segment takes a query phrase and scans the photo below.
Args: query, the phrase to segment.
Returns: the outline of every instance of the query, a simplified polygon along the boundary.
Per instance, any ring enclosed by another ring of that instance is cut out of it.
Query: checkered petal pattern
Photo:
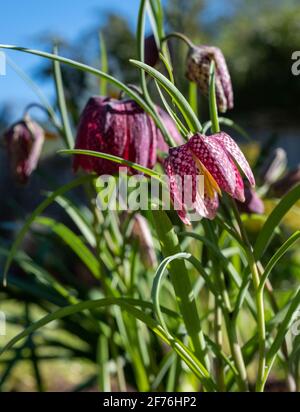
[[[216,47],[203,45],[191,48],[188,54],[186,66],[186,75],[188,79],[196,83],[203,94],[208,96],[209,88],[209,75],[211,62],[215,61],[215,70],[216,96],[218,108],[220,112],[225,112],[229,109],[233,109],[234,103],[233,92],[231,80],[227,65],[222,51]]]
[[[190,224],[187,211],[193,209],[203,217],[211,219],[215,217],[219,205],[218,190],[217,185],[222,190],[241,202],[245,202],[244,187],[243,180],[236,163],[244,173],[253,186],[255,183],[254,176],[248,163],[245,157],[233,139],[225,133],[219,133],[208,136],[197,133],[186,143],[178,147],[169,150],[169,155],[165,162],[165,169],[169,178],[170,192],[171,199],[176,207],[178,214],[185,224]],[[197,177],[202,174],[204,177],[204,190],[202,193],[197,182]],[[212,185],[211,179],[215,181],[216,185]],[[211,178],[209,179],[207,174],[210,174]]]

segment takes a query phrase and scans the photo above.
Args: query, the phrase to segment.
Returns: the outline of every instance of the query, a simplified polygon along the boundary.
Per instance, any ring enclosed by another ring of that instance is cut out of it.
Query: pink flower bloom
[[[43,129],[35,122],[30,119],[28,115],[24,119],[16,123],[8,129],[4,135],[6,143],[12,171],[17,181],[22,184],[25,184],[32,173],[36,169],[40,156],[45,137]]]
[[[188,79],[196,83],[203,94],[208,96],[209,86],[209,79],[210,65],[213,60],[215,63],[215,73],[216,95],[219,112],[225,112],[229,109],[232,109],[234,105],[233,100],[233,93],[230,75],[228,69],[223,53],[219,48],[205,45],[200,46],[191,48],[187,58],[187,64],[186,75]]]
[[[111,154],[139,164],[145,167],[151,168],[155,165],[157,158],[157,149],[167,151],[168,147],[165,145],[161,134],[154,122],[147,113],[132,100],[119,100],[101,97],[93,97],[88,102],[81,116],[77,136],[75,148],[78,149],[91,150]],[[73,164],[75,172],[80,167],[87,171],[93,171],[100,175],[103,174],[113,174],[117,172],[120,166],[114,162],[90,156],[80,155],[76,155]],[[169,133],[177,133],[181,138],[175,126]],[[171,126],[166,125],[167,128]]]
[[[222,190],[241,202],[245,201],[243,181],[237,166],[242,170],[252,186],[256,184],[250,167],[245,157],[233,139],[223,131],[210,136],[201,135],[199,132],[191,138],[188,142],[181,146],[169,149],[169,156],[165,162],[165,167],[169,180],[171,198],[180,217],[184,223],[189,224],[190,222],[187,216],[187,209],[192,207],[201,216],[211,219],[215,218],[219,203],[218,195],[221,195]],[[203,188],[199,183],[199,176],[203,176]]]

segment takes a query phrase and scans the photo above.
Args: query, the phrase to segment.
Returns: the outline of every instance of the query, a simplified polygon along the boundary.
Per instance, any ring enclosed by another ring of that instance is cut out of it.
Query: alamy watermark
[[[5,76],[6,74],[6,54],[4,52],[0,51],[0,76]]]
[[[119,168],[119,176],[103,175],[98,178],[96,185],[98,189],[98,194],[96,200],[97,207],[101,210],[127,211],[148,210],[169,210],[173,209],[187,213],[188,217],[191,221],[199,221],[201,217],[198,212],[201,207],[205,208],[204,201],[204,175],[188,175],[180,176],[175,175],[170,178],[165,175],[161,175],[159,179],[142,175],[128,175],[128,168]],[[169,193],[173,194],[172,199]]]
[[[300,75],[300,51],[294,51],[292,54],[291,59],[295,62],[292,64],[291,71],[294,76],[296,76]]]

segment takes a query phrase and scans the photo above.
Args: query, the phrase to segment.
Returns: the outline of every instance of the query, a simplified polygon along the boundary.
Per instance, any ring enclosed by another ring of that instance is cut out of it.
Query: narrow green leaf
[[[75,305],[67,306],[47,315],[41,319],[32,324],[8,342],[4,347],[0,349],[0,355],[11,348],[17,343],[37,330],[53,321],[87,310],[93,310],[103,308],[107,308],[114,305],[118,306],[144,323],[158,336],[166,343],[173,347],[173,349],[177,352],[208,390],[216,390],[216,387],[213,381],[210,377],[207,371],[199,361],[187,347],[177,340],[170,342],[166,334],[159,324],[151,318],[151,317],[128,302],[127,298],[106,298],[104,299],[92,300],[81,302]]]
[[[209,103],[210,117],[212,125],[212,131],[213,133],[217,133],[220,131],[218,115],[218,111],[216,98],[215,83],[215,65],[214,61],[212,61],[210,66],[209,87]]]
[[[169,270],[171,281],[175,291],[177,302],[187,330],[190,337],[197,357],[206,365],[208,370],[209,365],[209,361],[206,350],[206,346],[201,327],[201,322],[197,305],[195,299],[190,296],[192,290],[192,286],[185,263],[181,260],[171,261]],[[153,211],[153,215],[155,226],[160,243],[163,255],[167,258],[174,255],[181,253],[180,243],[172,225],[165,211],[156,210]]]
[[[240,274],[236,270],[230,260],[226,258],[216,246],[216,245],[204,236],[202,236],[196,233],[190,232],[182,232],[178,234],[179,237],[186,236],[194,238],[204,243],[215,256],[218,260],[224,269],[228,272],[236,286],[239,288],[242,286],[242,280]],[[246,289],[246,300],[249,307],[254,317],[256,317],[255,310],[255,305],[253,300],[251,296]],[[202,275],[204,276],[204,272]]]
[[[156,124],[160,129],[169,145],[172,146],[172,140],[159,116],[157,114],[152,105],[147,102],[137,93],[134,90],[112,76],[99,70],[87,65],[78,62],[73,60],[69,59],[53,54],[37,50],[30,49],[13,45],[8,45],[0,44],[0,48],[13,50],[27,53],[43,57],[51,60],[60,62],[66,64],[79,70],[81,70],[102,78],[113,84],[129,96],[142,108],[151,116]]]
[[[76,155],[80,154],[81,155],[87,155],[105,159],[110,160],[116,163],[122,164],[126,166],[130,167],[145,174],[161,180],[161,174],[151,169],[142,166],[138,164],[124,159],[117,156],[112,155],[105,153],[87,150],[83,150],[76,149],[72,150],[59,150],[58,152],[59,154]]]
[[[202,382],[205,387],[209,391],[215,391],[217,390],[216,386],[214,382],[210,376],[207,370],[192,352],[181,342],[177,339],[173,340],[170,343],[173,348],[179,355]]]
[[[108,339],[105,335],[100,335],[98,340],[97,351],[98,378],[98,384],[100,392],[111,392],[110,376],[109,367],[109,350]]]
[[[53,63],[54,75],[56,90],[58,104],[61,116],[64,134],[66,144],[67,148],[72,149],[74,145],[74,139],[72,131],[69,120],[65,96],[61,71],[59,62],[55,60]],[[57,47],[54,47],[54,54],[57,55]]]
[[[59,119],[57,117],[53,108],[46,97],[43,92],[40,88],[27,74],[27,73],[8,56],[6,56],[7,61],[14,71],[18,74],[20,78],[24,80],[25,82],[37,96],[43,106],[46,110],[54,125],[60,130],[61,127],[59,123]]]
[[[159,93],[161,99],[166,110],[170,116],[174,121],[175,122],[177,127],[180,131],[183,136],[187,136],[188,135],[188,131],[183,124],[177,115],[173,111],[170,107],[163,94],[159,85],[157,81],[155,79],[155,84]]]
[[[7,282],[7,275],[8,271],[16,253],[24,238],[31,225],[37,216],[39,216],[50,204],[54,202],[57,197],[91,180],[95,179],[95,175],[85,175],[87,176],[82,176],[72,181],[61,187],[54,192],[39,205],[32,213],[27,219],[22,228],[15,239],[5,264],[3,280],[5,286]]]
[[[155,114],[146,102],[136,92],[126,85],[112,76],[99,70],[92,67],[76,61],[53,54],[37,50],[30,49],[13,45],[8,45],[0,44],[0,49],[9,49],[35,55],[66,64],[79,70],[81,70],[103,78],[125,92],[129,96],[133,99],[147,112],[155,117]]]
[[[276,252],[271,258],[268,263],[261,278],[259,288],[261,289],[263,288],[268,277],[273,268],[289,249],[300,237],[300,231],[297,231],[287,239],[287,240]]]
[[[154,309],[155,312],[160,323],[166,332],[169,333],[168,328],[164,320],[160,307],[160,301],[159,297],[162,284],[163,277],[165,276],[167,268],[170,262],[177,259],[187,259],[192,255],[185,253],[177,253],[172,256],[166,257],[160,264],[154,276],[153,284],[151,293]]]
[[[145,21],[147,0],[141,0],[140,3],[138,17],[137,28],[136,33],[138,52],[138,59],[143,62],[144,62],[144,56],[145,34]],[[140,77],[141,87],[145,98],[149,105],[152,105],[152,102],[149,96],[147,85],[145,72],[142,70],[140,70]]]
[[[95,236],[92,230],[92,228],[83,214],[75,204],[69,199],[63,196],[57,196],[55,200],[64,210],[69,216],[76,225],[92,248],[96,247],[96,241]]]
[[[169,62],[166,58],[162,53],[159,53],[159,56],[162,61],[163,62],[169,76],[169,81],[170,79],[171,83],[175,85],[174,75],[173,74],[173,70]]]
[[[293,321],[293,317],[295,313],[299,307],[300,303],[300,289],[299,287],[293,298],[289,302],[289,307],[287,312],[283,320],[280,324],[277,334],[267,354],[266,359],[266,364],[267,368],[264,377],[264,381],[266,381],[276,357],[281,347],[286,335],[290,328]]]
[[[250,141],[251,140],[249,135],[242,127],[232,120],[228,118],[223,117],[219,117],[219,123],[227,126],[230,127],[235,130],[243,137],[248,141]],[[210,120],[203,125],[203,134],[206,134],[208,130],[212,127],[212,123]]]
[[[286,214],[295,204],[300,198],[300,185],[298,185],[287,193],[273,210],[267,219],[258,236],[254,248],[254,255],[257,261],[261,258],[274,235],[276,229]]]
[[[189,103],[196,115],[198,116],[198,88],[197,84],[193,82],[189,82]],[[203,133],[205,134],[204,127],[203,129]]]
[[[104,73],[108,73],[108,59],[106,45],[103,34],[100,31],[99,35],[99,39],[101,56],[101,71]],[[103,77],[101,77],[100,82],[100,95],[102,96],[106,96],[107,94],[107,80]]]
[[[145,63],[130,59],[130,62],[135,66],[146,71],[150,75],[158,81],[165,89],[170,95],[178,107],[185,119],[189,127],[192,132],[197,132],[202,130],[202,127],[196,115],[190,106],[188,102],[179,90],[174,86],[170,80],[169,80],[158,71]]]
[[[68,245],[87,267],[91,272],[95,278],[99,279],[101,278],[100,271],[101,269],[98,261],[94,255],[87,247],[79,237],[67,227],[63,224],[58,222],[53,219],[46,217],[37,217],[34,222],[48,227]]]
[[[115,305],[119,306],[133,315],[133,316],[146,323],[150,329],[151,329],[166,342],[168,343],[168,340],[164,332],[154,320],[131,304],[126,302],[128,301],[123,298],[104,298],[106,299],[90,300],[73,305],[67,306],[57,310],[54,312],[47,315],[34,323],[10,340],[4,347],[0,349],[0,356],[6,351],[11,348],[18,342],[37,330],[53,321],[87,310],[92,310],[100,308],[106,308]]]

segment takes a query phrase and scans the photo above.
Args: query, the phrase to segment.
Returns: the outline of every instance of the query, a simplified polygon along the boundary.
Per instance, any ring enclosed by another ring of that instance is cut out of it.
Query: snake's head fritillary
[[[227,65],[223,53],[219,48],[205,45],[190,48],[187,59],[186,68],[186,75],[188,79],[196,83],[203,94],[208,96],[209,88],[209,75],[211,62],[214,61],[215,65],[215,72],[216,96],[218,108],[220,112],[225,112],[229,109],[232,109],[234,105],[233,96],[233,92],[231,80]]]
[[[155,165],[157,158],[157,150],[168,152],[168,147],[164,141],[161,133],[150,116],[133,100],[118,100],[110,98],[100,97],[91,97],[88,102],[82,113],[78,129],[75,148],[79,149],[96,151],[114,155],[138,164],[145,167],[151,168]],[[111,161],[90,156],[80,155],[76,155],[73,164],[75,172],[79,167],[89,172],[93,171],[100,175],[103,174],[113,174],[117,173],[119,169],[119,165]],[[177,143],[181,143],[182,139],[176,128],[175,124],[168,114],[159,108],[158,110],[167,129]]]
[[[241,202],[245,202],[245,197],[244,184],[239,169],[244,173],[252,187],[255,183],[253,173],[244,155],[235,142],[230,136],[225,133],[221,132],[210,136],[206,136],[199,133],[195,134],[187,143],[176,148],[170,149],[169,156],[165,162],[165,166],[166,172],[169,178],[170,194],[173,202],[176,206],[178,213],[184,223],[190,223],[187,214],[187,210],[192,208],[197,211],[200,216],[212,219],[215,217],[219,203],[218,197],[224,191]],[[203,177],[203,186],[199,185],[199,176]]]
[[[32,173],[36,168],[39,160],[45,136],[43,129],[27,115],[25,118],[17,122],[13,125],[5,132],[4,137],[6,143],[11,169],[17,181],[22,184],[26,183]]]

